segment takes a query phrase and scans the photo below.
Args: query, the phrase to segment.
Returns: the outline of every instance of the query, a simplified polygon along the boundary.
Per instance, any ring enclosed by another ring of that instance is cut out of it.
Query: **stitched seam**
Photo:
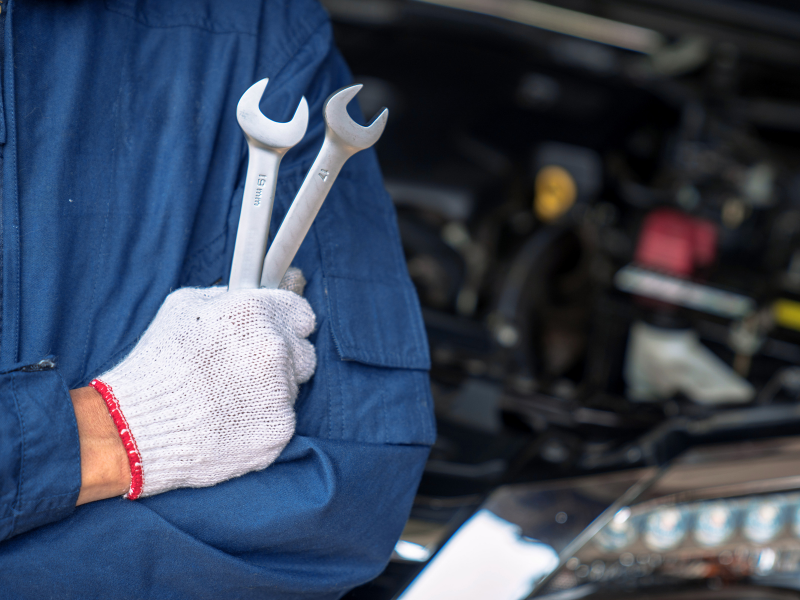
[[[76,498],[80,491],[81,480],[80,475],[80,438],[77,426],[77,419],[72,419],[69,424],[71,431],[73,448],[78,448],[78,478],[77,482],[78,486],[74,491],[56,496],[72,496]],[[52,375],[56,377],[63,394],[62,398],[69,399],[69,406],[72,407],[71,399],[68,386],[59,372],[54,370]]]
[[[13,211],[11,232],[4,228],[4,236],[3,261],[9,248],[8,239],[13,243],[12,251],[16,252],[16,268],[11,269],[9,288],[16,290],[16,309],[11,321],[6,324],[4,319],[2,335],[4,339],[8,330],[10,340],[9,348],[2,348],[2,355],[11,352],[13,357],[11,362],[17,362],[19,355],[19,343],[22,306],[20,300],[22,288],[21,283],[22,258],[20,234],[20,219],[17,150],[15,100],[15,71],[13,67],[14,48],[13,37],[13,13],[12,6],[8,5],[5,26],[7,30],[4,40],[7,50],[5,60],[10,60],[12,68],[3,72],[3,94],[12,101],[4,102],[6,134],[6,150],[4,154],[3,168],[12,174],[9,178],[3,177],[4,193],[4,206],[10,199]],[[8,302],[8,295],[4,293],[4,302]]]
[[[414,396],[413,405],[418,419],[421,426],[423,435],[427,438],[428,436],[427,425],[427,421],[424,417],[424,413],[422,406],[424,395],[420,393],[422,391],[417,377],[413,377],[413,390]]]
[[[124,357],[128,355],[133,348],[138,342],[144,332],[142,332],[138,337],[128,343],[122,348],[116,352],[107,360],[98,367],[95,372],[104,373],[112,367],[117,365]],[[89,385],[92,378],[85,378],[80,381],[85,386]]]
[[[213,250],[213,245],[222,240],[224,249],[224,239],[227,238],[226,228],[222,232],[189,257],[185,263],[185,269],[182,277],[184,281],[190,280],[197,272],[207,268],[210,263],[219,258],[218,256],[212,256],[211,258],[207,255],[209,250]]]
[[[332,431],[333,425],[332,397],[330,380],[333,373],[333,377],[338,377],[338,364],[332,361],[328,368],[328,376],[326,380],[327,408],[327,412],[328,430],[327,439],[333,439]]]
[[[421,314],[416,293],[412,293],[410,289],[406,288],[404,294],[406,298],[406,304],[413,312],[416,308],[416,314],[419,315],[419,320],[414,319],[416,322],[416,326],[412,328],[415,339],[415,346],[419,347],[424,349],[425,353],[429,353],[427,335],[425,329],[424,320]],[[427,362],[430,364],[430,357]]]
[[[383,357],[392,359],[404,363],[412,363],[416,362],[414,357],[409,358],[407,355],[391,351],[383,351],[377,352],[373,349],[365,349],[354,342],[348,344],[350,347],[347,352],[343,352],[337,343],[337,348],[342,356],[350,356],[355,359],[366,364],[372,364],[375,357],[379,358]],[[428,371],[429,369],[425,367],[400,367],[416,370]],[[386,366],[378,364],[377,366]]]
[[[345,439],[345,417],[344,402],[345,392],[343,380],[346,373],[342,372],[346,370],[345,363],[337,361],[339,368],[338,386],[339,390],[338,399],[338,409],[340,428],[340,437],[337,439]]]
[[[384,356],[394,358],[400,360],[406,360],[407,358],[404,354],[392,351],[373,352],[375,350],[367,349],[365,350],[361,348],[354,342],[351,345],[356,347],[356,354],[367,353],[365,354]],[[348,353],[342,353],[345,354],[350,354]],[[424,370],[429,370],[427,369],[421,369]]]
[[[60,508],[51,508],[25,512],[26,516],[38,515],[46,513],[55,513],[59,514],[67,510],[71,511],[73,507],[62,507]],[[13,531],[15,527],[14,523],[18,515],[11,515],[11,516],[0,518],[0,525],[11,521],[11,531]],[[72,494],[60,494],[62,495],[42,497],[42,500],[55,499],[72,496]]]
[[[390,235],[394,243],[390,244],[394,257],[395,264],[408,276],[407,266],[403,252],[402,241],[400,236],[399,227],[396,210],[394,206],[393,200],[384,187],[383,192],[385,197],[388,201],[391,213],[388,219],[390,222]]]
[[[225,232],[221,232],[216,236],[199,249],[191,256],[190,256],[186,262],[191,268],[192,262],[199,260],[201,254],[208,250],[212,245],[225,236]]]
[[[369,447],[374,447],[378,448],[387,447],[401,447],[405,448],[407,447],[428,448],[432,445],[428,443],[412,442],[395,442],[383,443],[372,441],[365,441],[349,439],[343,440],[325,440],[329,442],[346,446]],[[298,437],[311,438],[316,438],[316,436],[300,436]]]
[[[117,148],[118,122],[120,99],[125,78],[122,74],[120,76],[117,94],[113,107],[114,116],[113,121],[114,125],[112,137],[114,141],[112,145],[111,158],[110,164],[114,174],[114,180],[116,180],[117,164],[116,166]],[[108,226],[112,196],[111,190],[107,190],[107,202],[102,231],[99,240],[103,243],[109,243],[106,234]],[[99,274],[103,269],[103,263],[108,261],[101,254],[98,258],[99,263],[94,271],[94,281],[90,298],[96,298],[96,290],[100,278]],[[92,332],[94,328],[92,321],[85,330],[87,330],[82,363],[84,367],[84,377],[86,374],[87,360]],[[130,70],[126,62],[124,68],[126,72]]]
[[[323,273],[323,281],[325,297],[328,309],[329,321],[329,327],[334,344],[335,347],[340,356],[344,356],[345,354],[342,349],[341,345],[337,336],[337,328],[333,325],[339,321],[338,305],[333,302],[328,284],[328,277]],[[316,229],[312,228],[312,230],[316,232]],[[320,262],[321,266],[324,263]]]
[[[236,34],[247,35],[251,37],[258,37],[258,33],[233,29],[228,30],[222,29],[212,29],[211,26],[191,23],[185,23],[170,25],[164,25],[154,24],[147,22],[135,14],[131,14],[118,7],[112,6],[107,1],[105,4],[106,10],[135,22],[136,23],[152,29],[168,29],[185,28],[198,29],[209,33],[220,34]]]
[[[43,501],[52,500],[61,498],[74,496],[74,493],[70,492],[69,493],[57,494],[55,495],[43,496],[35,501],[37,504]],[[34,514],[38,512],[47,512],[52,511],[63,510],[60,508],[48,508],[35,511],[29,514]],[[28,504],[32,504],[34,501],[25,501],[22,505]]]
[[[351,281],[389,286],[395,286],[400,285],[405,286],[407,281],[405,277],[399,277],[396,279],[391,279],[383,280],[372,278],[365,278],[348,276],[338,275],[329,275],[329,278],[334,279],[339,279]]]
[[[89,384],[102,396],[121,438],[128,457],[131,474],[131,482],[129,490],[125,497],[131,500],[137,499],[141,493],[144,481],[141,455],[128,423],[120,408],[118,399],[114,396],[112,387],[98,379],[94,379]]]
[[[321,17],[319,22],[315,25],[306,23],[305,19],[300,19],[293,22],[286,32],[291,38],[291,42],[295,45],[287,60],[277,72],[276,76],[286,68],[308,44],[311,39],[319,35],[320,31],[324,29],[328,26],[328,20],[325,11],[318,13]],[[303,29],[294,34],[293,28],[299,30]],[[262,36],[263,32],[259,31],[258,36]]]
[[[323,275],[323,280],[325,283],[325,293],[328,303],[328,312],[329,328],[330,334],[339,357],[343,356],[336,334],[334,324],[338,318],[338,313],[334,313],[331,301],[331,294]],[[341,380],[345,367],[343,361],[340,360],[336,361],[332,361],[334,366],[333,370],[337,379],[336,383],[339,390],[338,398],[341,398],[340,405],[341,409],[340,414],[343,413],[343,396],[344,392]],[[333,438],[333,417],[334,413],[333,406],[333,398],[337,395],[329,393],[329,439]],[[344,438],[344,427],[342,424],[342,439]],[[343,421],[343,415],[339,420]]]
[[[26,459],[26,437],[24,420],[16,388],[16,375],[11,373],[11,389],[20,423],[21,435],[20,468],[20,472],[17,496],[14,507],[15,512],[19,509],[22,499],[23,484]],[[12,529],[16,524],[14,519]]]
[[[387,396],[385,387],[380,387],[380,394],[382,413],[383,428],[382,435],[382,442],[385,444],[387,441],[388,430],[387,419]]]
[[[325,302],[327,305],[327,329],[337,351],[339,351],[338,344],[333,331],[333,320],[334,316],[331,309],[330,294],[328,283],[324,267],[324,262],[322,258],[322,248],[318,233],[316,228],[312,226],[309,232],[316,237],[316,246],[318,253],[318,260],[322,290]],[[328,413],[328,439],[332,439],[332,414],[330,381],[331,375],[338,377],[338,365],[339,361],[329,361],[328,367],[328,376],[325,378],[326,384],[325,388],[328,399],[327,403]],[[321,336],[322,326],[321,321],[318,330]]]
[[[420,379],[423,378],[415,378],[418,380],[416,384],[417,392],[417,405],[426,439],[435,438],[434,434],[431,427],[431,421],[427,402],[430,392],[430,386],[428,382],[427,388]]]

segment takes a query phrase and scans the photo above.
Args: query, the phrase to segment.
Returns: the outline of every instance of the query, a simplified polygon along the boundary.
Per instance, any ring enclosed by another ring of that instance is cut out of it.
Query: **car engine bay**
[[[547,514],[547,526],[509,517],[528,539],[544,540],[543,528],[561,526],[553,564],[523,593],[489,597],[618,597],[655,589],[665,598],[781,598],[800,581],[774,583],[800,566],[800,469],[794,461],[800,418],[800,186],[800,11],[790,2],[623,0],[567,0],[542,3],[529,0],[326,0],[338,44],[363,90],[358,98],[366,116],[386,105],[392,115],[377,149],[388,189],[394,201],[409,272],[418,292],[429,338],[438,433],[407,529],[385,574],[346,598],[396,598],[457,530],[485,510],[501,517],[509,494],[529,498],[530,512]],[[714,484],[665,484],[682,472],[691,480],[699,463],[730,474]],[[596,489],[592,508],[563,499],[567,489]],[[786,521],[772,536],[756,532],[755,515]],[[737,532],[702,538],[702,523],[730,524]],[[761,478],[784,483],[747,487],[777,461],[786,467]]]

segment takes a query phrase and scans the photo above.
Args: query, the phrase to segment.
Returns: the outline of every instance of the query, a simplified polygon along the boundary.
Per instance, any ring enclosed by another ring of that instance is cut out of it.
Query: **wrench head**
[[[274,122],[263,115],[259,107],[259,103],[268,82],[267,77],[252,85],[242,96],[237,106],[237,119],[243,131],[251,140],[264,147],[280,151],[287,150],[297,144],[305,134],[308,122],[309,113],[306,98],[302,97],[294,115],[290,121],[285,123]]]
[[[323,113],[327,127],[331,132],[340,138],[354,153],[368,148],[378,141],[384,130],[388,117],[388,109],[384,108],[378,113],[366,127],[361,126],[354,121],[348,113],[346,107],[362,88],[362,84],[355,84],[336,91],[327,99],[323,108]]]

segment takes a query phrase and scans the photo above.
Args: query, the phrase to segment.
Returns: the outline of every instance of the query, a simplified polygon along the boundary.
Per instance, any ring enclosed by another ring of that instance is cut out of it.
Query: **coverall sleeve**
[[[74,511],[81,483],[80,456],[77,427],[68,390],[58,372],[48,359],[33,365],[14,365],[0,373],[0,540],[66,517]]]

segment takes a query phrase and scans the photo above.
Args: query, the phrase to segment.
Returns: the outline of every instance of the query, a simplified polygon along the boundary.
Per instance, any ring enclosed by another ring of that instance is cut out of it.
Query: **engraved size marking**
[[[266,182],[266,177],[263,173],[258,175],[257,183],[256,192],[255,190],[254,206],[260,206],[262,198],[263,187]]]
[[[329,171],[324,169],[321,169],[319,173],[319,175],[323,181],[324,182],[326,181],[329,175]]]

